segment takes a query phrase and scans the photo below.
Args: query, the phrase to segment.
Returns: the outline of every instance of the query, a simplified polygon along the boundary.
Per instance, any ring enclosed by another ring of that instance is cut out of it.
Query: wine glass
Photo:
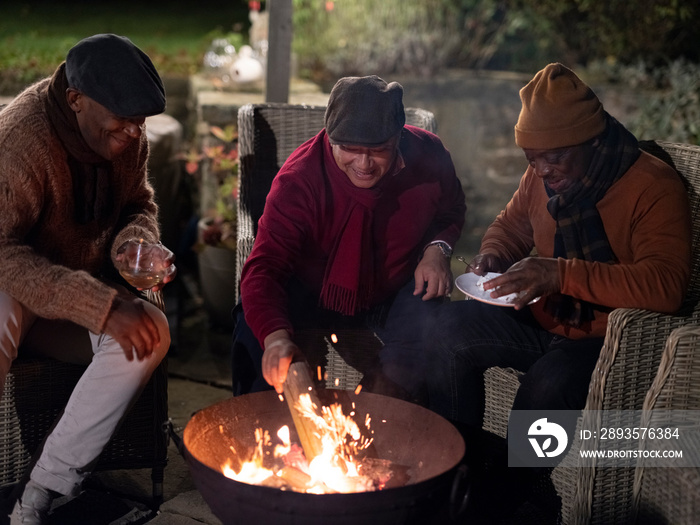
[[[175,272],[176,268],[172,263],[173,253],[160,243],[152,243],[139,239],[131,239],[122,245],[117,252],[116,267],[122,277],[130,284],[138,289],[150,289],[162,283],[165,277]]]

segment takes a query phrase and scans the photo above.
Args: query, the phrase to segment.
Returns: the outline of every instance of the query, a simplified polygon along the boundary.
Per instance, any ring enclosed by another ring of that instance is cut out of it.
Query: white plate
[[[501,275],[500,273],[489,272],[484,277],[471,272],[462,274],[456,278],[455,283],[456,287],[468,296],[479,301],[492,305],[513,307],[513,301],[517,298],[517,294],[513,293],[493,299],[490,295],[493,290],[489,290],[485,291],[479,286],[479,282],[487,281]],[[528,303],[531,304],[539,300],[539,297]]]

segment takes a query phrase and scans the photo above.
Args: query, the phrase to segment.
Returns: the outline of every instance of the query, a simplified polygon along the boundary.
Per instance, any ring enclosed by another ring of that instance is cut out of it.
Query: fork
[[[463,263],[468,267],[466,268],[471,268],[471,270],[475,272],[475,270],[476,270],[473,265],[462,256],[458,255],[457,254],[456,259]]]

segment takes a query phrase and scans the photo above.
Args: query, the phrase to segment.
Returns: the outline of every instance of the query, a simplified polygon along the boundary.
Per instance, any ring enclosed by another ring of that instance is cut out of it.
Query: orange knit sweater
[[[644,153],[620,180],[613,185],[597,205],[611,247],[619,263],[613,265],[576,259],[558,259],[561,293],[612,309],[622,307],[647,309],[671,314],[679,308],[689,281],[691,245],[690,234],[690,214],[686,191],[677,173],[663,161]],[[552,257],[556,224],[546,208],[547,198],[543,182],[528,167],[514,196],[488,229],[482,241],[480,253],[493,253],[513,263],[529,255],[533,248],[540,257]],[[598,311],[591,325],[576,329],[558,324],[544,310],[544,301],[539,301],[530,307],[541,326],[552,332],[572,338],[604,336],[607,325],[607,313]]]

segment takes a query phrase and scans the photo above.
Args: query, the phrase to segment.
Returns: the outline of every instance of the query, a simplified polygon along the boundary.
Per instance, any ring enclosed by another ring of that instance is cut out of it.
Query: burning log
[[[279,471],[278,476],[285,480],[293,488],[298,491],[303,492],[312,484],[312,477],[301,470],[295,467],[287,465]]]
[[[302,415],[295,405],[299,402],[301,394],[309,395],[311,403],[316,414],[320,415],[321,404],[317,395],[310,370],[306,362],[299,361],[291,363],[284,386],[284,396],[287,402],[301,444],[306,458],[309,463],[317,456],[322,454],[323,446],[321,438],[314,422]]]
[[[291,466],[285,466],[276,473],[270,476],[260,483],[261,486],[289,490],[293,490],[299,492],[306,492],[313,484],[313,478],[298,468]]]

